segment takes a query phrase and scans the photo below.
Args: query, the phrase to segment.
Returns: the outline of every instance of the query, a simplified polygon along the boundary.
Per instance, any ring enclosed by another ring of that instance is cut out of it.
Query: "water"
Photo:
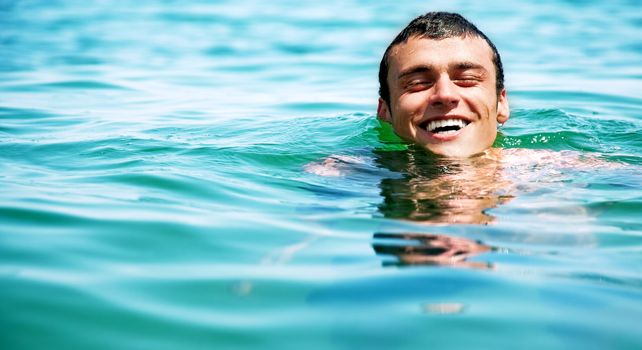
[[[639,2],[544,1],[511,5],[473,1],[405,2],[328,1],[311,4],[290,1],[144,2],[4,1],[0,1],[0,344],[3,349],[196,349],[277,348],[308,349],[531,348],[641,348],[642,282],[642,138],[642,16]],[[378,60],[389,41],[414,16],[433,9],[460,11],[492,37],[504,58],[512,116],[497,141],[507,160],[442,161],[399,143],[375,118]],[[318,176],[303,169],[327,159],[343,176]]]

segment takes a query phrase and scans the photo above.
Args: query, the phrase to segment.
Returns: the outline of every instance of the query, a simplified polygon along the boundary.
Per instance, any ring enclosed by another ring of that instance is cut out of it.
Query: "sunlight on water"
[[[0,0],[0,280],[2,349],[160,349],[261,348],[376,349],[457,348],[634,349],[640,347],[642,235],[642,94],[642,16],[637,2],[533,1],[511,6],[499,1],[402,2],[330,1],[308,4],[290,1],[156,1],[118,6],[109,1],[80,2],[69,0],[47,2]],[[378,61],[390,40],[412,17],[431,10],[461,11],[495,41],[504,61],[512,116],[500,130],[495,151],[467,160],[440,159],[402,143],[376,117]]]

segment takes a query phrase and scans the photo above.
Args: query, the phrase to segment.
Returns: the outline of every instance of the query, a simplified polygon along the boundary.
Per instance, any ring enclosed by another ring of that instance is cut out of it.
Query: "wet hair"
[[[407,42],[411,37],[425,38],[434,40],[438,40],[455,37],[461,37],[474,36],[479,37],[485,40],[492,50],[493,54],[492,60],[496,71],[496,88],[498,96],[504,88],[504,77],[503,68],[499,52],[490,39],[473,24],[460,15],[455,13],[443,12],[429,12],[412,20],[396,37],[387,48],[380,63],[379,72],[379,95],[390,107],[390,90],[387,79],[389,67],[389,58],[392,48],[399,44]]]

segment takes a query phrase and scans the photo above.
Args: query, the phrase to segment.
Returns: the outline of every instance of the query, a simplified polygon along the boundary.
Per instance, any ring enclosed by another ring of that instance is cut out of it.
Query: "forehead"
[[[492,50],[485,40],[476,36],[467,36],[465,37],[454,37],[438,40],[416,37],[409,38],[407,42],[402,43],[392,48],[389,58],[389,77],[394,77],[401,71],[410,67],[422,65],[428,65],[436,68],[449,66],[456,63],[465,62],[475,63],[484,67],[488,71],[494,73],[494,65],[492,60],[493,54]]]

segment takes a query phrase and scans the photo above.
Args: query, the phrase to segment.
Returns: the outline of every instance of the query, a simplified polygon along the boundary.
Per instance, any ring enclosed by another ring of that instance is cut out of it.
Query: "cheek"
[[[486,120],[492,120],[496,117],[497,111],[497,97],[493,95],[484,94],[480,94],[475,96],[470,96],[473,98],[468,101],[475,101],[470,104],[473,109],[479,114],[481,119]]]
[[[426,99],[421,97],[419,94],[414,94],[411,96],[407,96],[398,100],[398,104],[395,106],[397,110],[397,114],[403,115],[405,120],[409,121],[413,118],[419,116],[420,119],[423,114],[425,109]]]

